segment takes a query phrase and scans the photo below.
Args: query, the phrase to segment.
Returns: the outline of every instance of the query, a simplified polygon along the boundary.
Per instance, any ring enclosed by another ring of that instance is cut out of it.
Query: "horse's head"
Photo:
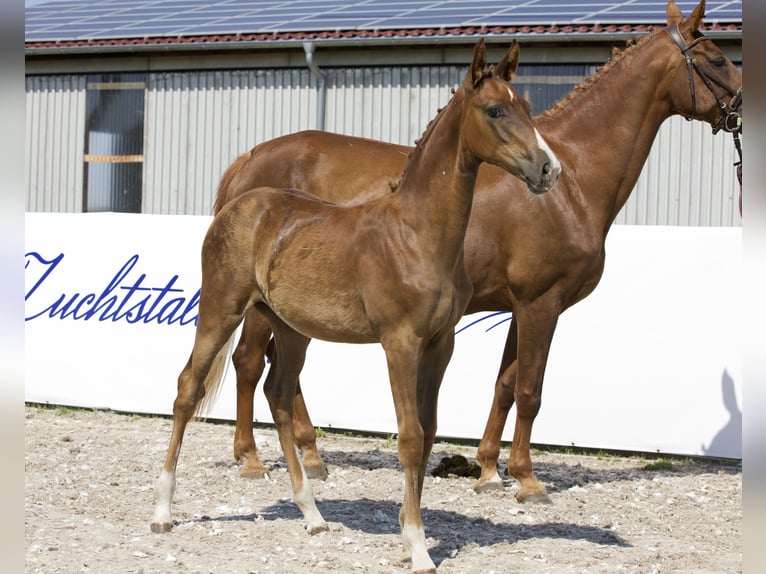
[[[668,61],[672,67],[672,79],[671,95],[673,111],[687,117],[702,120],[712,124],[714,133],[722,129],[731,132],[741,132],[742,74],[736,67],[712,41],[698,30],[704,17],[705,0],[701,0],[687,20],[673,0],[669,0],[667,6],[667,27],[658,33],[667,35],[669,56]]]
[[[515,73],[518,62],[519,47],[515,40],[504,58],[492,70],[485,70],[486,56],[484,41],[480,40],[475,47],[473,61],[462,83],[464,114],[463,132],[465,145],[478,157],[487,162],[497,165],[526,182],[530,191],[537,194],[546,192],[556,184],[561,170],[559,161],[533,125],[529,105],[509,83]]]

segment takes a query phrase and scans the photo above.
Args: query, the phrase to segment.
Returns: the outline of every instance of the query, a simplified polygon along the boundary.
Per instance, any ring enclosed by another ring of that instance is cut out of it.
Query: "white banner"
[[[680,454],[741,458],[741,360],[740,319],[741,229],[613,226],[608,237],[606,271],[594,293],[561,315],[549,358],[542,405],[531,436],[534,443]],[[26,401],[142,413],[171,414],[177,378],[192,348],[200,274],[200,246],[211,217],[114,214],[63,214],[26,213]],[[379,345],[347,345],[313,341],[301,379],[305,398],[315,426],[395,434],[397,429],[383,352]],[[439,399],[439,437],[479,439],[488,414],[510,314],[480,313],[463,318]],[[235,379],[232,367],[210,417],[235,419]],[[272,422],[261,388],[256,393],[256,420]],[[502,439],[512,440],[514,409]]]

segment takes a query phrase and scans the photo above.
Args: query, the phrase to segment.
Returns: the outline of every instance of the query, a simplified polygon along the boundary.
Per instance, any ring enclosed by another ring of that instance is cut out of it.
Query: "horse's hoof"
[[[154,533],[165,533],[171,531],[172,527],[172,523],[168,522],[152,522],[151,525],[151,531]]]
[[[321,466],[304,466],[306,474],[309,479],[321,480],[323,481],[327,480],[329,474],[325,466],[323,465]]]
[[[522,493],[517,494],[516,498],[519,503],[526,504],[541,504],[552,505],[553,501],[546,492],[534,492],[522,496]]]
[[[437,570],[434,568],[429,568],[427,569],[422,569],[414,571],[414,574],[436,574]]]
[[[307,526],[307,531],[310,536],[317,534],[322,532],[329,531],[329,525],[325,522],[324,522],[317,525]]]
[[[473,486],[473,490],[478,494],[494,491],[503,490],[504,486],[501,480],[477,481]]]

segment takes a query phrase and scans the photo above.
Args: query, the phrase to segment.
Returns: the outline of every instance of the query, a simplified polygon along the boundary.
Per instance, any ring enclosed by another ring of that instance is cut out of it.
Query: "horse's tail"
[[[200,418],[205,418],[215,402],[219,394],[230,363],[230,359],[234,345],[236,330],[235,330],[224,345],[219,351],[215,358],[207,376],[204,381],[204,388],[205,392],[203,397],[199,402],[196,409],[195,417]]]
[[[252,150],[239,155],[226,170],[221,179],[217,188],[216,196],[213,213],[217,214],[230,199],[228,196],[229,187],[233,179],[247,162],[250,158],[252,154]]]

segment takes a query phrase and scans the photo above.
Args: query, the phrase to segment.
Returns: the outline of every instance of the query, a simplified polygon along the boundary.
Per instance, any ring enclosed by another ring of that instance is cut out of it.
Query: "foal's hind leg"
[[[228,350],[222,347],[231,336],[242,317],[203,312],[203,303],[201,303],[199,320],[192,353],[178,379],[178,391],[173,407],[173,425],[168,452],[159,478],[155,486],[156,504],[151,526],[153,532],[167,532],[172,528],[171,513],[172,499],[175,487],[177,463],[186,427],[205,393],[204,381],[215,364],[217,366],[228,360]]]
[[[302,455],[302,463],[308,477],[312,479],[326,480],[328,473],[324,463],[318,451],[316,440],[316,432],[307,410],[302,393],[299,380],[298,381],[293,405],[293,431],[295,439],[295,443]],[[267,357],[273,362],[275,353],[273,338],[266,350]]]
[[[268,310],[267,315],[274,331],[274,339],[276,350],[264,387],[264,392],[268,400],[291,480],[294,501],[303,514],[307,522],[307,532],[312,535],[330,529],[317,508],[310,482],[297,451],[293,429],[293,410],[299,375],[305,361],[306,350],[310,339],[293,330]]]

